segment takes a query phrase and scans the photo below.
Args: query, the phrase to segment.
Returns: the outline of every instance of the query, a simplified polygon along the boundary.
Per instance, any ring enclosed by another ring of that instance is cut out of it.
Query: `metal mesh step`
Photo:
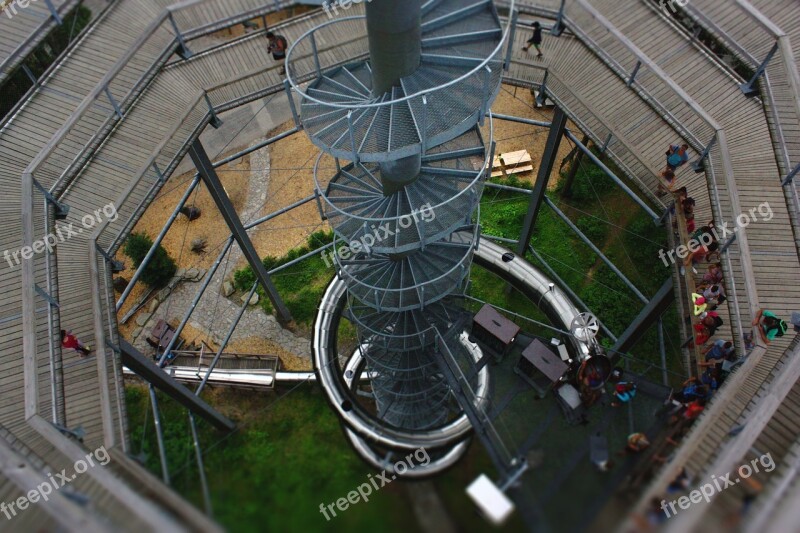
[[[347,284],[350,294],[364,304],[382,311],[404,311],[422,308],[447,296],[459,289],[468,274],[473,252],[477,242],[477,225],[456,232],[444,239],[403,256],[362,252],[353,253],[352,247],[342,252],[343,243],[337,240],[335,245],[337,252],[334,256],[341,276]]]
[[[484,184],[487,153],[478,131],[473,129],[459,138],[439,146],[426,157],[419,177],[415,182],[388,196],[384,196],[380,169],[376,163],[347,164],[331,179],[321,196],[324,214],[336,233],[347,242],[359,241],[380,253],[398,253],[410,251],[440,239],[471,220]]]
[[[499,45],[502,39],[502,26],[491,1],[477,0],[443,0],[428,4],[424,11],[422,31],[424,58],[416,72],[401,80],[401,85],[383,95],[373,96],[371,73],[368,61],[320,69],[320,75],[302,93],[304,100],[301,109],[301,119],[310,138],[321,150],[338,158],[363,162],[385,162],[421,153],[430,147],[451,140],[473,127],[481,118],[485,110],[484,103],[494,95],[499,87],[502,61]],[[321,33],[331,33],[337,22],[330,22]],[[312,32],[299,40],[313,39]],[[310,47],[300,44],[303,50]]]
[[[452,331],[453,325],[464,321],[463,313],[458,312],[458,303],[446,299],[427,306],[424,310],[416,310],[396,312],[381,312],[352,298],[349,303],[349,317],[357,327],[362,342],[368,342],[386,351],[395,352],[404,352],[420,350],[433,345],[437,336],[434,327],[441,331]]]

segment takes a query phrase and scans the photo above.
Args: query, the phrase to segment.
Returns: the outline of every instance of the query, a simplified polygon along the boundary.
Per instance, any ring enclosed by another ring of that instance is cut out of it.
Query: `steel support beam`
[[[232,233],[233,238],[237,241],[244,255],[264,289],[275,310],[278,321],[284,326],[292,321],[290,312],[282,300],[268,273],[256,251],[217,174],[201,142],[198,138],[192,144],[189,150],[189,154],[199,173]]]
[[[566,223],[569,227],[579,238],[583,242],[604,262],[637,297],[637,298],[647,305],[648,299],[638,289],[588,237],[552,202],[549,198],[545,197],[544,201],[562,221]]]
[[[565,28],[564,20],[565,0],[561,0],[561,1],[556,21],[551,30],[551,35],[556,36],[560,36],[563,32]]]
[[[650,301],[642,310],[622,335],[618,339],[610,351],[610,357],[613,363],[619,359],[619,353],[627,353],[640,339],[651,326],[658,323],[662,315],[672,303],[675,297],[672,277],[669,277]]]
[[[531,238],[538,213],[545,195],[550,176],[554,167],[560,145],[564,135],[568,116],[559,107],[555,107],[553,118],[543,156],[540,162],[537,178],[532,194],[522,231],[517,247],[517,254],[524,257]]]
[[[155,363],[124,339],[120,339],[120,350],[123,364],[153,386],[157,388],[200,417],[219,429],[229,431],[235,429],[235,423],[223,416],[183,385],[174,380],[165,370],[158,367]]]
[[[168,467],[168,463],[163,433],[163,428],[161,420],[157,397],[154,387],[151,383],[149,386],[149,393],[153,414],[154,425],[156,430],[156,435],[163,480],[166,485],[170,485],[170,479]]]
[[[138,267],[116,304],[116,310],[118,313],[145,269],[161,244],[166,235],[183,208],[199,182],[199,177],[195,177],[192,181],[165,224],[162,229]]]
[[[577,151],[571,163],[569,173],[565,181],[561,191],[561,197],[567,197],[571,196],[571,188],[585,153],[585,152],[576,146]],[[585,135],[580,143],[585,147],[588,147],[589,137]]]
[[[662,219],[662,215],[657,213],[645,202],[613,172],[583,143],[576,138],[570,131],[566,131],[566,136],[594,163],[610,178],[656,222]],[[601,151],[604,153],[608,145],[608,140]]]
[[[553,124],[550,122],[541,121],[510,115],[492,113],[490,118],[496,119],[519,123],[550,128]]]

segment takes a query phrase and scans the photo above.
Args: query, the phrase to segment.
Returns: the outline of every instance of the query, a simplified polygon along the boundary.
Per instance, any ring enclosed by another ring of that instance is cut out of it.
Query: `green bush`
[[[326,286],[334,274],[333,269],[328,266],[318,254],[274,274],[272,280],[294,319],[298,324],[310,324],[316,313],[317,307]],[[262,261],[265,267],[269,271],[286,264],[326,245],[333,242],[333,232],[320,230],[311,234],[304,245],[291,249],[283,257],[266,256]],[[241,291],[249,291],[257,279],[249,265],[234,273],[234,286]],[[262,287],[258,286],[257,291],[260,297],[260,305],[265,312],[272,313],[273,309],[271,303]]]
[[[580,230],[593,244],[599,248],[602,248],[606,241],[608,234],[608,226],[603,222],[593,217],[587,216],[581,216],[575,223]]]
[[[175,262],[161,245],[159,245],[141,275],[141,280],[149,286],[157,289],[166,286],[176,273],[177,267]],[[125,254],[129,256],[133,261],[135,267],[138,268],[149,250],[153,246],[153,241],[144,233],[134,233],[129,236],[126,242],[124,249]]]

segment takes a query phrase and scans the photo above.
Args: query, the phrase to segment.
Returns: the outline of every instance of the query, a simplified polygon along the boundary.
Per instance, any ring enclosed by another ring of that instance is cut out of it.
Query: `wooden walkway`
[[[15,3],[9,6],[0,13],[0,84],[4,81],[14,70],[64,17],[68,15],[77,4],[79,0],[52,0],[52,4],[58,19],[52,13],[46,2],[42,0],[29,3],[24,9]]]
[[[71,208],[69,220],[56,226],[64,232],[67,223],[79,228],[82,215],[117,199],[130,184],[140,155],[146,158],[162,138],[177,134],[182,124],[193,124],[176,138],[186,138],[203,122],[207,108],[185,121],[186,97],[202,97],[201,87],[180,85],[179,80],[166,75],[153,82],[156,71],[170,56],[177,43],[165,9],[171,2],[163,0],[117,2],[71,54],[66,57],[14,117],[5,122],[0,130],[0,152],[5,160],[0,169],[0,214],[5,222],[0,237],[3,248],[13,252],[22,246],[20,177],[28,170],[43,187],[53,190]],[[4,294],[0,356],[2,399],[0,403],[0,419],[7,430],[4,440],[12,444],[15,453],[51,470],[70,469],[80,449],[92,450],[101,445],[122,451],[127,449],[127,431],[119,357],[100,343],[99,356],[81,360],[74,352],[61,354],[57,323],[54,332],[47,327],[47,302],[36,295],[33,349],[37,354],[23,364],[23,304],[24,297],[23,266],[3,265],[0,281]],[[141,477],[140,467],[121,457],[110,466],[115,475],[91,470],[75,482],[76,490],[89,497],[96,512],[129,530],[174,530],[186,527],[208,530],[215,528],[201,513],[164,489],[162,484],[148,482],[148,488],[135,493],[114,475]],[[89,229],[58,246],[58,261],[35,258],[32,274],[37,286],[57,299],[60,307],[51,311],[63,327],[71,330],[86,343],[97,348],[95,310],[107,317],[110,306],[93,287],[99,280],[86,273]],[[185,9],[174,11],[174,19],[187,35],[200,35],[221,26],[220,19],[239,20],[275,9],[276,4],[242,0],[206,9],[211,2],[188,2]],[[117,131],[116,144],[93,153],[116,122],[114,103],[125,112],[145,87],[161,104],[157,110],[143,110]],[[63,426],[82,429],[86,435],[80,448],[46,422],[61,404],[66,415]],[[34,204],[37,239],[44,235],[42,209]],[[14,523],[22,527],[42,522],[32,514]],[[27,405],[40,414],[45,425],[33,424]],[[107,265],[101,258],[93,269],[101,275],[108,275]],[[54,401],[50,386],[52,375],[61,386]],[[46,270],[58,267],[58,278],[47,283]],[[57,356],[51,367],[49,343],[52,339]],[[165,144],[164,148],[176,154],[181,147]],[[80,179],[71,182],[75,172],[84,166]],[[139,142],[146,137],[156,144]],[[115,102],[107,98],[106,86]]]
[[[630,42],[655,63],[725,130],[739,204],[738,213],[747,213],[768,201],[771,219],[763,214],[746,228],[749,256],[759,307],[770,309],[787,320],[800,305],[800,266],[789,214],[791,203],[780,183],[783,175],[776,161],[780,156],[769,134],[775,130],[767,120],[760,100],[745,97],[738,87],[738,81],[676,25],[660,14],[650,2],[621,3],[608,0],[595,0],[590,3],[609,24],[624,34]],[[683,465],[700,480],[750,461],[750,445],[763,452],[770,451],[775,461],[784,458],[788,450],[787,443],[776,435],[798,435],[800,427],[796,417],[780,414],[795,412],[797,405],[793,396],[786,396],[797,378],[794,350],[787,352],[792,336],[791,332],[785,338],[774,341],[762,354],[758,349],[716,396],[714,401],[670,464],[640,501],[643,509],[651,496],[658,495]],[[710,523],[717,523],[734,512],[741,501],[741,494],[733,491],[710,506],[700,506],[669,525],[676,531],[698,524],[703,512],[709,512]],[[605,35],[595,39],[613,58],[623,58],[619,44]],[[742,324],[747,325],[756,306],[740,297]],[[730,430],[749,421],[747,429],[735,437],[729,437]],[[773,417],[762,434],[756,420]],[[787,128],[783,130],[788,142],[794,139]],[[785,103],[787,95],[778,94],[775,99]],[[737,270],[733,276],[740,279],[746,272]],[[783,403],[779,406],[772,404],[776,398]]]
[[[681,168],[679,180],[697,201],[697,225],[712,218],[732,224],[734,216],[769,201],[774,218],[751,223],[743,240],[732,245],[726,276],[737,297],[723,314],[726,323],[717,336],[738,339],[740,321],[744,330],[757,304],[786,317],[800,306],[800,266],[789,214],[790,205],[780,184],[784,168],[775,161],[787,143],[773,143],[776,125],[765,118],[762,101],[744,97],[734,76],[645,0],[622,3],[611,0],[569,0],[566,23],[579,38],[545,36],[545,61],[537,61],[519,50],[531,30],[521,27],[517,33],[509,81],[526,85],[546,83],[548,91],[599,146],[609,140],[609,155],[654,204],[665,206],[655,193],[666,146],[685,138],[699,152],[719,130],[724,133],[712,148],[707,175]],[[16,116],[0,128],[0,151],[9,163],[0,166],[0,215],[4,223],[0,238],[3,248],[16,251],[22,244],[20,176],[32,168],[34,177],[72,208],[65,225],[113,201],[120,216],[97,235],[99,246],[113,255],[120,243],[118,233],[126,234],[161,187],[153,162],[167,176],[182,157],[187,144],[209,121],[205,95],[219,111],[282,90],[282,81],[260,35],[252,35],[161,68],[177,42],[162,14],[168,0],[119,1]],[[109,442],[120,452],[126,448],[127,433],[118,357],[104,342],[115,343],[116,329],[108,268],[101,254],[90,248],[91,230],[58,245],[57,263],[38,260],[27,276],[58,299],[60,324],[103,352],[101,359],[82,360],[67,352],[62,357],[66,427],[83,426],[87,450]],[[684,464],[702,478],[709,466],[739,464],[749,449],[739,450],[748,440],[775,452],[774,459],[790,465],[792,443],[798,432],[792,386],[797,357],[791,357],[789,336],[753,353],[740,371],[730,378],[670,464],[641,501],[660,492],[678,467]],[[37,296],[35,357],[22,364],[23,298],[34,290],[24,286],[20,267],[0,269],[0,288],[5,294],[0,345],[1,388],[0,420],[7,429],[0,444],[12,443],[12,454],[52,466],[69,465],[76,451],[62,447],[57,451],[41,438],[47,430],[26,423],[24,379],[39,376],[39,413],[52,409],[45,301]],[[255,0],[239,0],[224,3],[194,2],[202,7],[175,13],[175,21],[190,35],[215,28],[214,21],[261,8]],[[108,495],[111,480],[86,475],[79,488],[91,495],[101,513],[132,527],[145,516],[132,516],[134,505],[154,505]],[[321,45],[323,68],[365,54],[363,28],[353,24]],[[117,474],[142,494],[161,494],[159,484],[120,459]],[[728,439],[728,430],[757,413],[768,418],[764,431]],[[326,19],[320,14],[294,20],[280,30],[291,41]],[[632,73],[637,59],[646,65],[630,88],[625,73]],[[526,2],[550,14],[560,2]],[[723,515],[733,503],[721,499],[711,511]],[[763,399],[771,387],[782,393],[777,404]],[[47,268],[57,268],[57,283],[47,287]],[[14,495],[14,487],[0,476],[0,489]],[[181,505],[165,496],[172,512],[180,513]],[[125,115],[121,121],[114,114],[115,103]],[[733,187],[725,187],[724,176],[731,176]],[[7,465],[0,447],[0,469]],[[32,515],[30,526],[41,525]]]

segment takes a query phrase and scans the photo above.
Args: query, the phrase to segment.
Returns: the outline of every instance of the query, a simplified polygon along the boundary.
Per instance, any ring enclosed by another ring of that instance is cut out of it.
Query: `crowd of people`
[[[692,276],[694,288],[690,305],[693,336],[689,345],[698,348],[698,375],[685,380],[679,390],[673,391],[660,414],[668,417],[671,430],[664,443],[672,448],[672,453],[654,453],[653,461],[664,463],[669,461],[676,448],[695,420],[703,413],[710,398],[741,359],[737,358],[735,343],[728,338],[720,338],[717,334],[724,322],[717,309],[728,299],[721,261],[722,250],[713,220],[698,228],[695,219],[695,200],[689,196],[686,187],[676,188],[675,171],[688,161],[688,145],[670,145],[666,153],[667,163],[660,175],[661,179],[658,189],[659,196],[674,194],[674,228],[677,236],[680,219],[684,221],[688,238],[686,245],[691,252],[685,259],[680,274]],[[787,323],[768,310],[760,309],[751,323],[763,344],[767,344],[787,331]],[[662,509],[662,498],[656,498],[639,524],[649,527],[663,522],[667,518]],[[667,494],[685,491],[691,481],[688,473],[683,468],[667,488]],[[752,334],[744,334],[744,345],[746,354],[756,346]],[[685,271],[691,267],[691,275]]]

